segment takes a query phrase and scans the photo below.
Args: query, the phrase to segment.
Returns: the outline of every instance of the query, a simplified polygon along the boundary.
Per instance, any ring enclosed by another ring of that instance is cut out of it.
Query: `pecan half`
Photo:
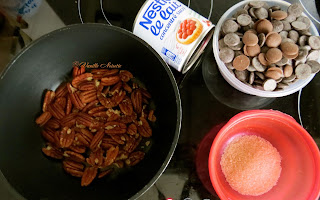
[[[125,162],[128,166],[133,166],[137,164],[144,158],[145,154],[145,153],[140,151],[136,151],[136,152],[131,153],[129,157]]]
[[[86,105],[83,109],[82,112],[86,113],[87,112],[93,108],[96,107],[99,102],[100,101],[96,100],[87,104]]]
[[[101,79],[103,77],[108,76],[112,76],[118,74],[119,70],[117,69],[92,69],[91,73],[93,74],[94,79]]]
[[[93,80],[93,75],[90,73],[86,73],[82,74],[78,76],[75,77],[72,81],[72,83],[71,81],[73,87],[78,88],[78,87],[81,83]]]
[[[133,92],[132,91],[132,88],[126,83],[124,81],[123,85],[123,89],[129,93]]]
[[[76,124],[76,118],[78,114],[79,113],[71,113],[65,116],[65,117],[60,120],[62,121],[60,121],[62,126],[72,127],[73,126]]]
[[[68,94],[67,83],[63,82],[64,83],[61,83],[57,89],[55,91],[55,97],[57,98],[66,96]]]
[[[97,150],[97,149],[99,146],[100,143],[101,145],[102,139],[104,135],[105,134],[103,129],[100,129],[93,138],[90,144],[90,149],[94,151]]]
[[[137,126],[133,123],[129,125],[127,131],[128,134],[131,135],[135,135],[137,132]]]
[[[81,154],[86,152],[86,147],[84,146],[76,145],[75,143],[69,147],[70,150],[75,152]]]
[[[132,79],[133,77],[132,73],[126,70],[121,70],[119,73],[120,78],[123,82],[127,82],[130,81],[131,77]]]
[[[74,130],[73,130],[68,127],[64,127],[61,132],[60,135],[60,145],[62,148],[66,148],[71,146],[73,142],[75,137],[75,133]]]
[[[129,157],[129,153],[128,152],[124,150],[120,150],[116,159],[116,161],[119,160],[125,160]]]
[[[118,146],[116,147],[111,147],[107,152],[105,160],[104,167],[111,165],[115,160],[119,152],[119,148]]]
[[[80,99],[84,105],[85,104],[91,102],[97,99],[97,94],[96,90],[86,90],[88,91],[84,91],[79,94]]]
[[[110,90],[110,86],[106,87],[102,89],[102,93],[105,95],[108,95]],[[103,86],[102,85],[102,87],[103,87]]]
[[[132,122],[137,119],[137,115],[134,111],[133,114],[129,116],[125,115],[122,115],[118,121],[122,123],[123,123],[127,124]]]
[[[119,82],[120,81],[120,77],[117,75],[112,75],[114,76],[109,76],[101,78],[101,85],[106,86],[110,86],[115,84]]]
[[[119,110],[115,110],[110,108],[111,109],[108,109],[106,113],[108,118],[107,119],[108,122],[113,121],[115,121],[119,119],[120,117],[120,112]]]
[[[67,97],[66,112],[65,111],[66,115],[67,115],[71,113],[73,105],[72,104],[71,98],[69,94]]]
[[[48,90],[45,95],[45,97],[43,103],[42,111],[44,112],[48,111],[47,110],[48,105],[52,102],[55,97],[55,92],[50,90]]]
[[[132,136],[125,135],[127,136],[125,136],[126,138],[126,143],[124,147],[123,146],[123,150],[124,150],[130,153],[135,150],[137,146],[138,146],[142,139],[143,138],[139,137],[136,139]]]
[[[117,134],[115,135],[110,135],[111,138],[119,144],[121,145],[125,144],[126,139],[124,135],[122,134]]]
[[[106,112],[108,110],[103,106],[97,106],[99,107],[95,107],[89,110],[88,113],[90,115],[94,116],[94,114],[102,112]]]
[[[141,117],[140,118],[140,122],[139,120],[137,124],[138,132],[142,135],[140,136],[147,137],[151,137],[152,135],[152,130],[149,124],[145,118]]]
[[[58,119],[62,119],[65,115],[65,113],[61,106],[59,104],[53,103],[55,104],[51,104],[48,106],[48,110],[52,115],[52,116]]]
[[[43,113],[37,118],[35,122],[39,125],[42,126],[43,126],[50,120],[52,116],[50,112],[45,112]]]
[[[114,170],[112,169],[108,169],[104,171],[102,171],[99,173],[98,178],[101,178],[109,174]]]
[[[102,147],[100,148],[107,149],[108,149],[114,146],[116,146],[119,144],[111,138],[105,136],[102,140],[102,142],[100,146]]]
[[[81,74],[80,71],[79,67],[78,66],[74,66],[72,72],[72,76],[75,77]]]
[[[83,144],[85,146],[89,147],[92,140],[94,136],[93,135],[90,131],[84,128],[80,128],[82,129],[76,129],[77,134],[76,135],[76,140]]]
[[[64,150],[63,156],[66,157],[66,158],[76,162],[84,162],[85,160],[84,156],[78,153],[71,151],[67,151],[69,150],[65,151]]]
[[[113,86],[111,90],[108,92],[110,95],[114,95],[116,92],[119,93],[122,87],[122,82],[118,82],[117,84]]]
[[[56,99],[55,102],[56,103],[60,105],[62,109],[65,109],[66,108],[67,100],[65,97],[60,97]]]
[[[67,83],[67,88],[70,95],[70,97],[71,101],[76,108],[81,110],[82,109],[85,107],[85,104],[83,104],[80,98],[78,93],[76,92],[77,90],[73,87],[72,87],[70,83]]]
[[[83,82],[79,84],[78,89],[82,91],[94,90],[98,89],[96,87],[96,83],[93,81],[86,81],[88,82]]]
[[[48,141],[53,144],[55,144],[55,142],[56,142],[54,137],[55,135],[55,131],[49,128],[45,128],[47,129],[43,129],[41,132],[41,135]]]
[[[57,129],[61,128],[60,127],[60,121],[54,118],[53,118],[49,120],[45,125],[46,128]]]
[[[121,111],[126,115],[131,115],[133,111],[133,106],[130,98],[126,96],[123,100],[119,105]]]
[[[146,90],[142,88],[138,89],[141,91],[143,97],[148,98],[146,99],[150,99],[152,97],[150,93]]]
[[[150,110],[149,114],[148,115],[148,120],[152,122],[155,122],[156,120],[156,118],[154,114],[154,110]]]
[[[115,93],[112,97],[112,101],[113,101],[115,105],[112,107],[117,106],[122,102],[126,95],[126,92],[122,90],[119,92],[115,92]]]
[[[85,69],[86,63],[82,63],[84,64],[79,65],[81,66],[77,65],[73,66],[72,76],[75,77],[80,75],[84,73],[85,73]]]
[[[81,124],[87,127],[96,128],[102,127],[104,125],[93,118],[89,115],[85,113],[78,113],[78,115],[76,121],[79,124]]]
[[[87,186],[93,181],[97,174],[98,170],[96,167],[86,167],[82,176],[81,181],[81,186]]]
[[[99,167],[103,165],[104,161],[103,153],[104,153],[102,149],[100,147],[98,150],[94,152],[92,151],[89,156],[86,160],[89,165]]]
[[[140,114],[142,110],[142,95],[140,90],[137,89],[135,90],[131,93],[131,100],[134,108],[137,113]]]
[[[53,146],[52,144],[48,143],[46,148],[42,148],[42,151],[46,156],[57,159],[62,159],[63,157],[63,152],[59,149]]]
[[[105,125],[105,133],[110,134],[121,134],[126,133],[127,129],[126,124],[118,122],[111,121],[113,122],[107,122]]]
[[[68,173],[73,176],[78,177],[82,177],[83,174],[83,170],[84,168],[83,164],[69,160],[65,160],[61,163],[63,163],[63,169]]]

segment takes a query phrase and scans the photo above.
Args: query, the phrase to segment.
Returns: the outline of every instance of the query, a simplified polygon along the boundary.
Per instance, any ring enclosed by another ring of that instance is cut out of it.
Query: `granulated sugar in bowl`
[[[278,111],[270,110],[253,110],[242,112],[233,117],[218,133],[211,147],[208,161],[209,173],[212,184],[216,192],[222,200],[285,200],[315,200],[319,198],[320,194],[320,154],[319,149],[313,139],[306,130],[297,123],[295,119],[288,115]]]
[[[245,136],[240,136],[232,140],[225,149],[220,162],[222,171],[225,176],[227,181],[233,189],[244,195],[259,196],[271,190],[273,186],[275,186],[280,176],[281,170],[281,157],[278,151],[274,148],[270,142],[258,136],[252,135],[243,135]]]

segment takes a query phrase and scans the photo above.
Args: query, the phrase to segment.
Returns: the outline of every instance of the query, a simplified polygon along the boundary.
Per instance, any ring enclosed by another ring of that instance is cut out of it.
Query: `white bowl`
[[[232,86],[236,89],[240,91],[248,94],[253,95],[264,97],[280,97],[289,95],[294,93],[298,91],[307,85],[313,78],[316,74],[312,74],[309,78],[303,80],[299,80],[291,84],[286,88],[280,91],[265,91],[253,88],[245,84],[239,80],[232,74],[230,72],[226,66],[219,57],[219,47],[218,42],[221,29],[222,25],[227,19],[232,17],[232,16],[238,9],[243,8],[243,6],[250,2],[249,0],[245,0],[238,3],[228,9],[220,19],[217,24],[215,30],[213,37],[213,51],[219,70],[226,81]],[[260,1],[267,2],[269,6],[277,5],[281,7],[281,9],[286,11],[291,4],[285,1],[279,0],[262,0]],[[319,36],[319,34],[314,24],[313,25],[311,21],[310,34]],[[304,12],[302,15],[307,17]]]

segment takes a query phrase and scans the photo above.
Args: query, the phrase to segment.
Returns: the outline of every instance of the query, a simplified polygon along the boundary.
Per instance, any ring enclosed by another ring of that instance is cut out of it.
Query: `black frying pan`
[[[145,192],[157,179],[165,169],[174,151],[179,135],[181,120],[181,111],[180,98],[176,83],[170,70],[157,53],[147,44],[129,32],[119,28],[100,24],[83,24],[70,26],[53,32],[39,39],[22,51],[10,64],[0,80],[0,153],[0,169],[6,179],[17,192],[27,199],[71,200],[76,199],[135,199]],[[86,61],[92,63],[108,63],[121,64],[123,69],[128,69],[147,86],[148,90],[152,95],[156,105],[157,124],[153,131],[153,144],[143,161],[137,165],[116,175],[101,179],[96,179],[89,187],[80,187],[80,180],[65,173],[61,167],[61,163],[47,158],[42,154],[41,149],[44,145],[44,141],[40,135],[40,130],[34,121],[40,113],[44,89],[54,89],[71,74],[71,69],[73,61]]]

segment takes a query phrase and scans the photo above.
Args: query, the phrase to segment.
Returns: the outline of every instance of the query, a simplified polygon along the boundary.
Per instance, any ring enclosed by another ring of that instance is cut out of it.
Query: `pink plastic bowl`
[[[242,112],[233,117],[218,133],[211,147],[208,164],[209,168],[209,173],[212,185],[219,196],[222,200],[317,200],[320,195],[320,153],[318,148],[313,139],[306,130],[299,125],[292,117],[279,111],[267,110],[253,110]],[[281,164],[282,170],[278,183],[268,192],[259,196],[248,196],[242,195],[230,187],[221,169],[220,163],[221,157],[226,146],[230,142],[236,137],[242,135],[257,135],[269,141],[278,151],[282,158]]]

